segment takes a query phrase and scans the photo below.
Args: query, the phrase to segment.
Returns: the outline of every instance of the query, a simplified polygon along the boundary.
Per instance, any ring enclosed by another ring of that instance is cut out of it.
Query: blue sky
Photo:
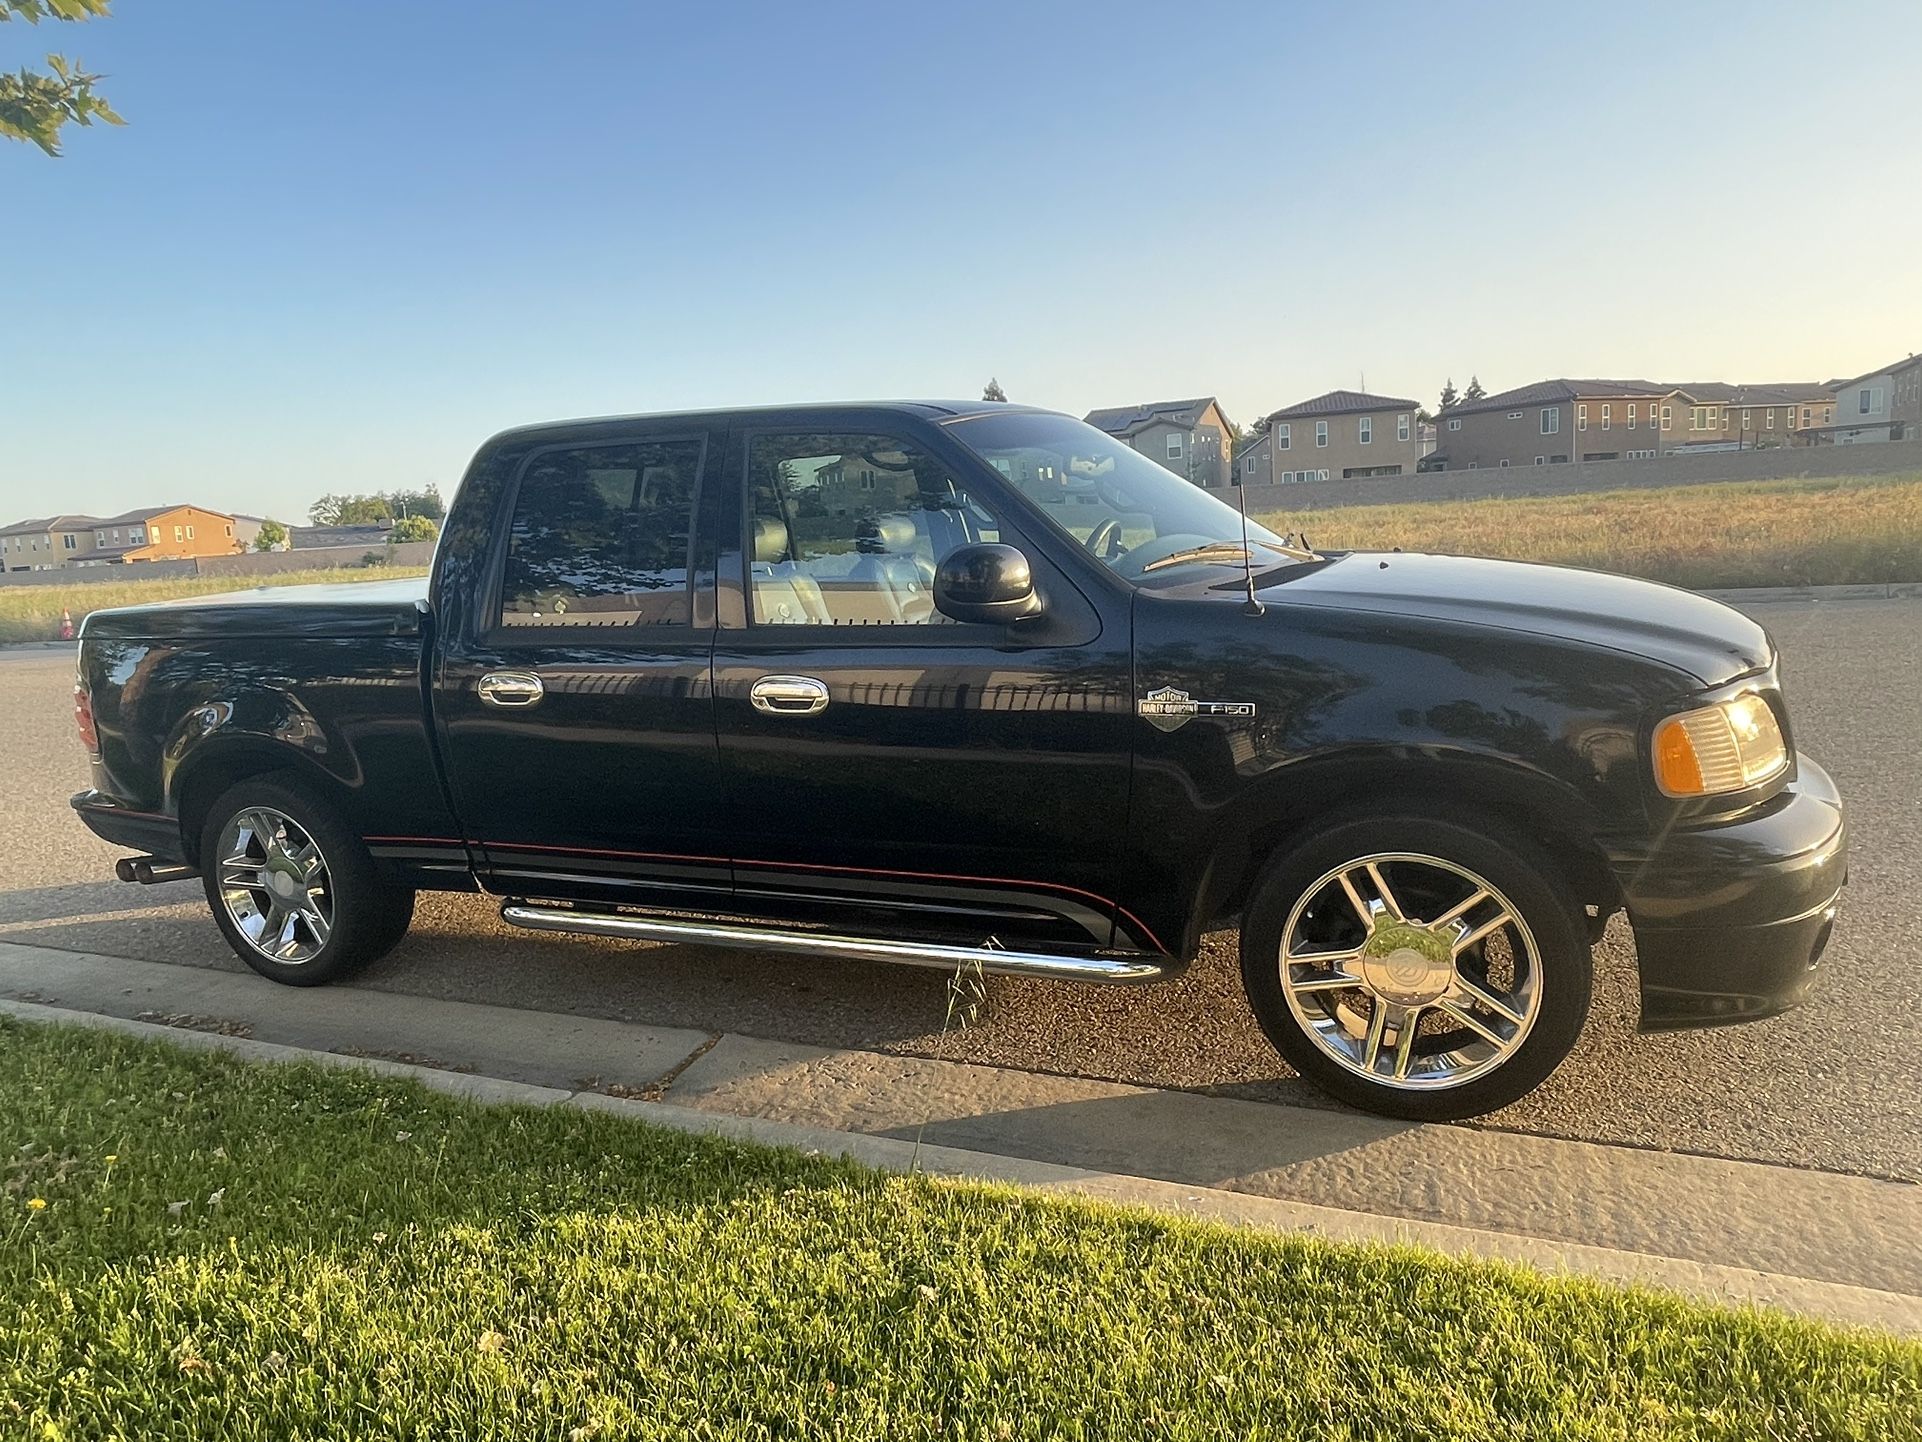
[[[994,374],[1015,399],[1069,409],[1212,392],[1239,421],[1341,385],[1431,400],[1446,376],[1498,389],[1552,374],[1778,381],[1848,375],[1922,347],[1922,6],[1334,4],[703,4],[122,0],[104,22],[0,28],[0,67],[58,48],[99,70],[127,128],[74,131],[59,162],[17,144],[0,147],[0,215],[13,253],[0,281],[0,517],[181,500],[296,519],[317,492],[455,482],[476,444],[503,425],[554,416],[799,399],[975,393]]]

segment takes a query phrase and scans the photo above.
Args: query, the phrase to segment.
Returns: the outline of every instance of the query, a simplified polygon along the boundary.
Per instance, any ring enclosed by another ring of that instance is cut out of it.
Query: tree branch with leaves
[[[60,132],[68,124],[90,126],[97,121],[117,126],[126,123],[93,88],[102,77],[88,72],[63,54],[48,54],[45,72],[23,67],[16,73],[0,73],[0,137],[31,143],[52,157],[60,155]],[[43,20],[79,22],[108,15],[111,0],[0,0],[0,23],[21,20],[36,26]]]

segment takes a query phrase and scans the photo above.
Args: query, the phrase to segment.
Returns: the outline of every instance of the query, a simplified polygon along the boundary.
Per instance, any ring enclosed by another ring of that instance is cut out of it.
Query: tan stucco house
[[[1211,488],[1228,484],[1230,424],[1213,396],[1193,399],[1093,410],[1084,417],[1085,421],[1196,484]]]
[[[0,528],[0,569],[8,572],[59,569],[91,553],[94,548],[94,528],[98,523],[94,517],[82,515],[64,515],[40,519],[31,519]]]

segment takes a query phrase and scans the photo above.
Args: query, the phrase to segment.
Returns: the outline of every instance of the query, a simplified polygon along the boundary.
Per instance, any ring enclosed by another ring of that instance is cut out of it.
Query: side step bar
[[[978,966],[983,973],[1120,984],[1150,983],[1168,977],[1179,968],[1161,959],[1094,955],[1059,955],[799,931],[739,923],[594,912],[510,902],[501,907],[502,920],[526,929],[648,940],[675,941],[740,949],[907,964],[949,970]]]

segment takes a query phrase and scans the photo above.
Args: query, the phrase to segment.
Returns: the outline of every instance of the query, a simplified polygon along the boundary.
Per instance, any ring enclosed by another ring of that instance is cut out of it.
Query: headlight
[[[1653,739],[1654,769],[1661,792],[1673,797],[1696,797],[1739,791],[1764,781],[1785,769],[1789,761],[1786,746],[1773,710],[1760,695],[1747,694],[1664,719],[1656,728]]]

